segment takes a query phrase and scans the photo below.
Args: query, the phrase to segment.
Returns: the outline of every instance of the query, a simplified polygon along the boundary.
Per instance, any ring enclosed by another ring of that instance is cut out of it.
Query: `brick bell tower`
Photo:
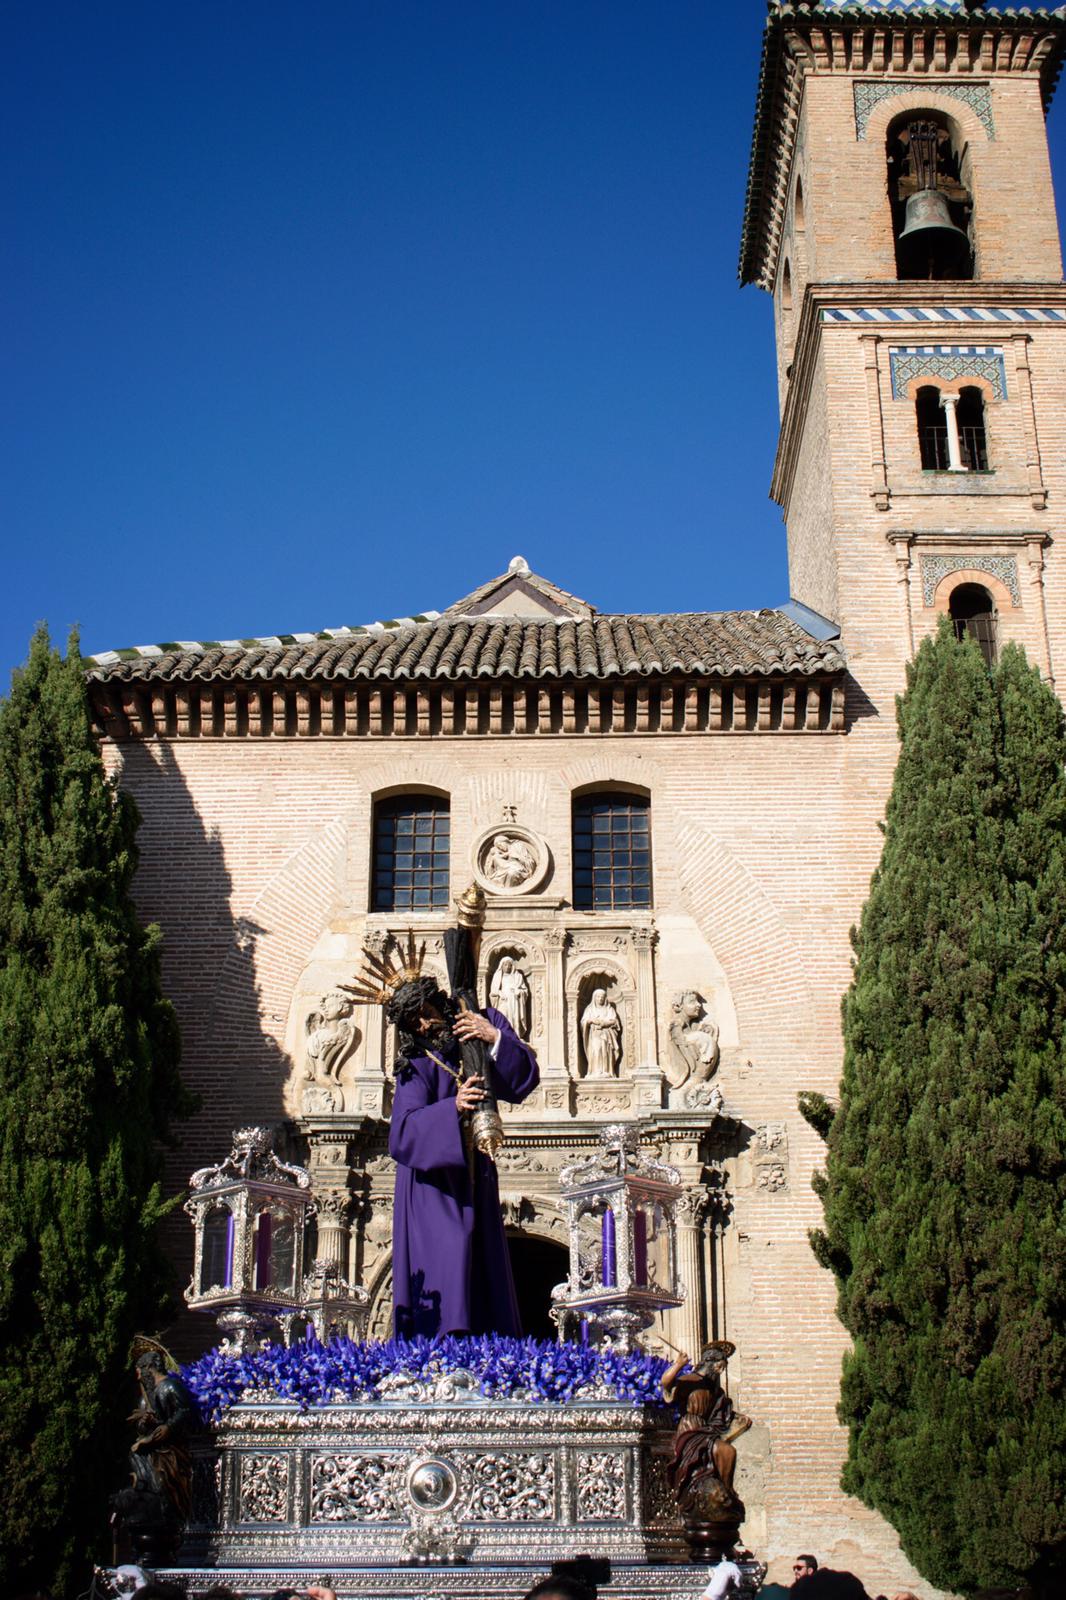
[[[774,297],[781,411],[780,436],[771,492],[786,519],[792,597],[838,624],[860,694],[888,721],[907,657],[946,611],[990,653],[1016,639],[1049,680],[1066,689],[1066,297],[1044,119],[1066,51],[1066,11],[984,8],[970,0],[769,0],[739,274]]]

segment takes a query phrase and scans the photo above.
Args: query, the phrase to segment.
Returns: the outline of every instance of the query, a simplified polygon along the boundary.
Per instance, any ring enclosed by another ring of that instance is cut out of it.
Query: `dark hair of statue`
[[[411,1059],[425,1053],[425,1041],[418,1035],[418,1019],[429,1005],[439,1011],[447,1024],[452,1024],[459,1008],[440,988],[436,980],[430,977],[422,977],[404,983],[385,1006],[386,1021],[397,1026],[396,1076],[400,1076],[409,1068]],[[449,1027],[445,1035],[435,1043],[438,1048],[447,1048],[453,1038]]]

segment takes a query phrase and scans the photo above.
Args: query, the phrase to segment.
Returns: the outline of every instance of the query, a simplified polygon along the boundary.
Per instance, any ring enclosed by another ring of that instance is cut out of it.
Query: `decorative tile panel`
[[[1050,308],[989,307],[985,306],[953,307],[931,305],[923,307],[907,306],[843,307],[823,308],[821,314],[822,323],[923,323],[936,322],[959,323],[1054,323],[1066,325],[1066,311]]]
[[[858,81],[853,86],[857,139],[866,140],[870,114],[882,101],[920,91],[928,100],[947,99],[963,102],[974,111],[991,140],[995,139],[995,133],[990,86],[986,84],[967,84],[947,85],[916,81],[908,82]]]
[[[927,376],[944,380],[982,378],[990,384],[994,398],[998,401],[1006,399],[1006,378],[1003,350],[993,346],[928,345],[924,346],[897,346],[890,349],[889,354],[893,399],[907,399],[907,385],[913,379]]]
[[[1020,590],[1016,560],[1012,557],[983,555],[975,553],[955,556],[935,555],[921,557],[922,588],[924,605],[928,607],[933,605],[936,590],[943,578],[953,572],[968,570],[974,570],[986,573],[1002,582],[1008,590],[1015,605],[1020,605]]]

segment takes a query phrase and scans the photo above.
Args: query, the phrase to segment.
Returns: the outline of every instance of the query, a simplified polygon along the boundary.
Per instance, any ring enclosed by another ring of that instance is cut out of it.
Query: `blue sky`
[[[39,618],[60,638],[78,621],[84,648],[312,630],[443,607],[522,553],[534,568],[606,610],[711,609],[777,604],[787,596],[783,525],[767,495],[776,431],[770,300],[735,277],[764,0],[613,0],[295,0],[49,3],[9,10],[3,46],[0,165],[5,223],[0,258],[11,315],[0,404],[0,515],[5,533],[1,680],[20,659]],[[1052,118],[1053,156],[1063,166],[1062,109]]]

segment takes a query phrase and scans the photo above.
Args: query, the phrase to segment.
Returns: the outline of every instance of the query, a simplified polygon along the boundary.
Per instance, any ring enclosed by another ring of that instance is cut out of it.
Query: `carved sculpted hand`
[[[474,1110],[486,1096],[479,1077],[473,1077],[464,1081],[459,1087],[456,1097],[456,1105],[459,1113]]]
[[[491,1046],[496,1042],[498,1031],[487,1019],[472,1011],[459,1012],[452,1029],[459,1040],[480,1039]]]

